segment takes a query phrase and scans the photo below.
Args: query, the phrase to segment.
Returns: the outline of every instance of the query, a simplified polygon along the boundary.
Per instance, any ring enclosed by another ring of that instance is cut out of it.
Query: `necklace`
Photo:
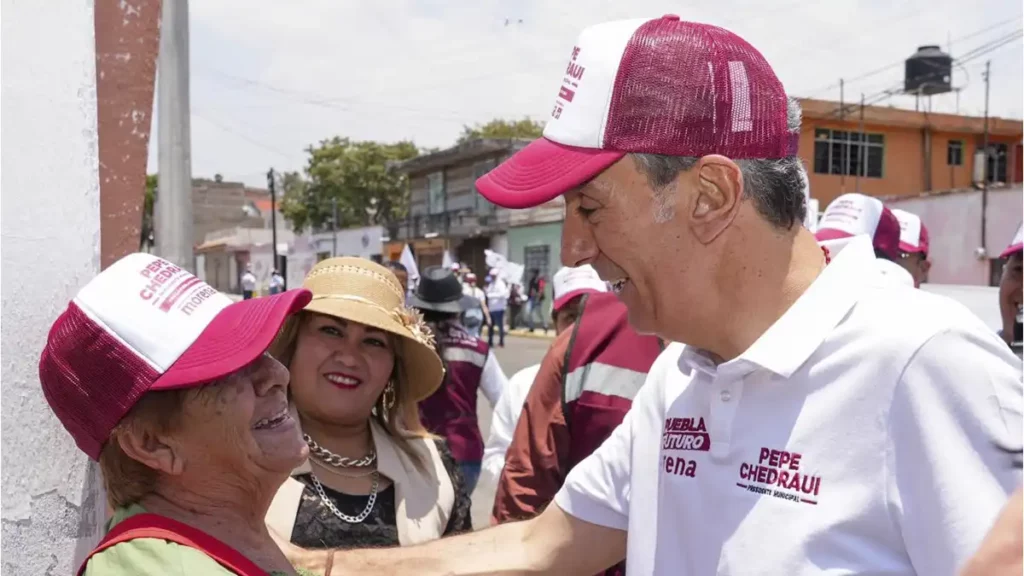
[[[310,450],[311,455],[320,461],[331,466],[342,468],[365,468],[371,466],[376,460],[376,454],[375,450],[371,450],[366,456],[358,459],[354,459],[338,455],[321,446],[307,434],[303,434],[303,438]]]
[[[346,478],[360,478],[369,476],[377,471],[376,468],[353,474],[344,472],[340,469],[335,468],[323,462],[316,458],[311,458],[310,461],[316,464],[324,470],[335,475]]]
[[[373,479],[368,501],[366,506],[360,514],[356,516],[351,516],[343,513],[338,509],[330,498],[326,494],[323,487],[314,473],[310,474],[315,490],[323,503],[335,516],[344,521],[353,524],[357,524],[363,522],[368,516],[372,510],[376,500],[379,483],[379,473],[375,470],[372,474]]]

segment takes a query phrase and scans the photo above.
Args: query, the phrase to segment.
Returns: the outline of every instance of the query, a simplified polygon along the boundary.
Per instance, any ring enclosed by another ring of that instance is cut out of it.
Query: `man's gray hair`
[[[743,159],[735,160],[743,175],[744,197],[751,200],[759,214],[774,225],[786,229],[803,222],[806,213],[805,192],[809,184],[805,168],[799,157],[791,156],[779,159]],[[692,168],[700,158],[693,157],[681,157],[652,154],[631,154],[636,166],[647,178],[652,188],[659,192],[673,182],[682,173]],[[789,97],[787,109],[788,130],[799,134],[802,114],[798,100]],[[659,221],[665,221],[671,218],[672,206],[659,204],[656,208],[655,218]]]

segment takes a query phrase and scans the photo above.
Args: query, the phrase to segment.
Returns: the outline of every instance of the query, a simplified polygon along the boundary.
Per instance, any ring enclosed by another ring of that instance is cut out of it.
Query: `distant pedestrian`
[[[928,231],[921,218],[915,214],[899,209],[891,209],[900,224],[900,235],[899,248],[901,259],[897,262],[913,276],[916,288],[928,281],[928,274],[932,263],[928,260],[929,240]]]
[[[401,262],[395,261],[389,261],[385,264],[389,268],[399,281],[403,290],[403,295],[408,296],[409,292],[409,285],[408,270]]]
[[[527,288],[526,321],[530,332],[533,332],[535,328],[535,320],[539,318],[545,333],[548,329],[548,318],[544,315],[542,310],[545,297],[546,282],[540,274],[538,269],[531,269],[531,277]]]
[[[1024,252],[1024,243],[1022,243],[1022,231],[1020,226],[1013,240],[1000,256],[1004,259],[1004,264],[999,288],[999,301],[1002,322],[1001,337],[1020,355],[1024,336],[1024,329],[1022,329],[1022,300],[1024,296],[1022,288],[1022,256]]]
[[[509,330],[515,330],[521,321],[521,316],[524,300],[522,293],[522,287],[518,282],[511,285],[507,306],[509,326]]]
[[[247,300],[252,298],[254,294],[256,285],[256,278],[252,271],[252,263],[247,263],[245,267],[245,271],[241,277],[241,283],[243,299]]]
[[[471,297],[471,307],[466,310],[463,314],[463,324],[467,331],[475,337],[480,337],[484,324],[491,325],[491,319],[487,305],[486,296],[483,290],[476,285],[477,280],[476,275],[471,272],[466,272],[463,277],[462,288],[464,295]]]
[[[487,277],[488,281],[485,293],[491,321],[488,327],[488,345],[494,347],[494,333],[497,328],[499,334],[499,346],[504,348],[505,328],[505,314],[510,294],[509,286],[500,276],[498,269],[492,268]]]
[[[284,291],[284,287],[285,285],[283,277],[278,270],[274,269],[271,274],[269,285],[269,294],[278,294]]]

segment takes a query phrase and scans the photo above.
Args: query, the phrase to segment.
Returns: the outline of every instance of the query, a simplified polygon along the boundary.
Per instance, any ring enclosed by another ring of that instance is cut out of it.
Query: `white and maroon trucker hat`
[[[905,253],[923,253],[926,258],[929,250],[929,236],[928,231],[920,217],[915,214],[899,209],[892,209],[891,211],[898,221],[900,226],[900,232],[899,249]]]
[[[858,235],[866,235],[871,238],[874,248],[894,261],[899,260],[900,225],[895,215],[878,199],[855,193],[848,193],[838,197],[827,207],[820,221],[815,235],[819,243],[823,245],[831,241],[848,239]]]
[[[1022,236],[1022,231],[1024,231],[1024,224],[1018,226],[1018,228],[1010,244],[1001,254],[1000,258],[1006,258],[1015,253],[1024,250],[1024,236]]]
[[[542,204],[590,180],[630,152],[683,156],[721,154],[734,159],[781,158],[796,155],[799,134],[787,128],[787,98],[780,81],[762,55],[752,46],[732,32],[710,25],[681,21],[678,16],[670,15],[661,18],[616,21],[585,28],[572,50],[543,136],[477,181],[478,191],[490,201],[506,208],[523,208]]]
[[[597,272],[589,264],[577,267],[563,267],[557,271],[553,277],[553,310],[557,312],[575,297],[585,294],[608,292],[607,284],[601,280]]]
[[[83,287],[51,327],[39,364],[40,381],[48,404],[83,452],[97,460],[112,430],[145,392],[190,387],[217,380],[250,364],[266,351],[286,318],[309,303],[312,294],[306,290],[293,290],[269,297],[252,299],[236,303],[177,265],[148,254],[135,253],[116,262]]]

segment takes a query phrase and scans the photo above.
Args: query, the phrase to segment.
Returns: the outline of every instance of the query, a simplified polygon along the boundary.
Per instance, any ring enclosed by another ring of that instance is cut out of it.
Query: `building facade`
[[[269,192],[254,188],[247,188],[243,183],[224,181],[217,178],[213,179],[195,178],[192,182],[193,224],[194,245],[202,244],[210,233],[234,227],[261,228],[268,226],[257,204],[265,202],[269,205]],[[278,221],[279,230],[283,223]]]
[[[985,199],[982,190],[965,189],[882,198],[886,204],[918,215],[929,231],[929,259],[932,264],[929,274],[929,283],[983,286],[998,286],[1003,262],[998,256],[1010,242],[1021,222],[1024,209],[1024,191],[1020,185],[989,190]]]
[[[504,252],[507,240],[504,236],[510,222],[510,211],[496,206],[476,192],[475,181],[510,156],[527,145],[529,140],[511,139],[476,139],[447,149],[417,157],[396,165],[395,169],[407,174],[410,201],[408,218],[398,225],[389,241],[411,246],[420,269],[442,263],[445,251],[479,275],[486,273],[485,249]]]
[[[878,106],[841,105],[837,102],[809,99],[802,99],[803,120],[798,153],[805,163],[809,175],[811,196],[819,200],[822,208],[842,193],[859,192],[874,196],[914,196],[924,192],[969,188],[974,182],[976,153],[984,148],[985,118],[915,111]],[[1020,120],[988,118],[989,156],[987,174],[990,183],[1012,184],[1022,182],[1022,138],[1024,131]]]

